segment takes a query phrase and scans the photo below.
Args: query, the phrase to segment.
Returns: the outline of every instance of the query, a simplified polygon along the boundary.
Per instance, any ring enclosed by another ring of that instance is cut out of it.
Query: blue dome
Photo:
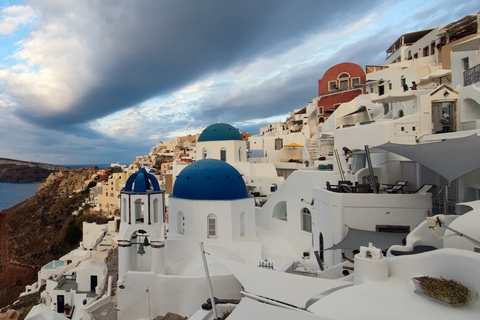
[[[155,176],[149,173],[143,168],[142,168],[128,178],[124,191],[126,192],[145,193],[148,191],[152,191],[152,186],[154,191],[161,191],[159,186],[158,181]]]
[[[230,125],[225,123],[216,123],[211,125],[204,129],[199,137],[198,142],[206,141],[232,140],[242,140],[242,136],[237,129]]]
[[[236,200],[251,197],[247,191],[246,185],[240,173],[232,166],[225,162],[214,159],[205,159],[194,162],[180,172],[175,182],[172,197],[194,200]]]

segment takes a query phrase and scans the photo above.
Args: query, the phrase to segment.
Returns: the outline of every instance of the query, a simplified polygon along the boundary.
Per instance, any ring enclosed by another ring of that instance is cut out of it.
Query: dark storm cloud
[[[271,79],[258,86],[246,88],[227,98],[221,99],[217,96],[213,96],[204,100],[194,117],[208,123],[220,118],[225,122],[243,121],[254,117],[260,119],[276,115],[287,114],[295,109],[304,108],[318,93],[318,79],[321,79],[327,70],[337,64],[344,62],[352,62],[358,64],[365,70],[366,65],[382,65],[385,57],[385,50],[392,42],[392,35],[391,30],[379,30],[378,33],[347,46],[341,48],[328,59],[323,60],[315,64],[310,64],[289,73],[288,77],[279,76]],[[247,130],[243,126],[240,130]]]
[[[371,1],[357,1],[349,3],[326,1],[157,1],[99,1],[62,3],[36,0],[31,5],[41,13],[42,22],[37,33],[31,35],[30,40],[46,35],[54,27],[58,26],[62,33],[50,38],[53,47],[61,37],[72,37],[80,51],[70,57],[59,49],[58,59],[38,61],[40,69],[47,68],[62,79],[67,97],[66,102],[50,101],[48,97],[40,97],[39,90],[31,90],[28,86],[20,87],[6,81],[5,88],[21,107],[18,112],[25,118],[41,126],[74,131],[72,125],[89,121],[132,106],[155,96],[164,94],[189,84],[213,72],[217,72],[235,64],[240,64],[258,56],[282,52],[301,42],[306,36],[323,29],[335,30],[347,21],[358,18],[375,6]],[[80,63],[84,68],[69,75],[69,68],[59,68],[57,62],[61,59],[66,59],[66,65],[73,68]],[[307,94],[303,100],[315,93],[314,88],[303,88],[299,92]],[[291,98],[287,102],[291,105],[297,105],[299,98]]]

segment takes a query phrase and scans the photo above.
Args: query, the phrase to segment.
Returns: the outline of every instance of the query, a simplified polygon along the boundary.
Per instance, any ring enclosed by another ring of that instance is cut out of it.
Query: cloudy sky
[[[256,135],[264,124],[283,120],[291,110],[304,107],[317,93],[317,82],[329,67],[342,62],[353,62],[362,66],[383,64],[386,49],[403,33],[444,25],[480,10],[477,0],[456,2],[439,0],[405,1],[258,0],[254,1],[224,0],[163,0],[151,1],[129,0],[4,0],[0,7],[0,157],[59,164],[100,164],[114,162],[129,164],[139,155],[145,155],[156,143],[187,134],[194,134],[219,120]]]

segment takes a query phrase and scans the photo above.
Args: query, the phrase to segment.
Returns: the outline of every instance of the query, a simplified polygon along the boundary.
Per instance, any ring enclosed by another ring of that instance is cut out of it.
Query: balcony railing
[[[477,65],[469,69],[464,71],[464,86],[466,86],[471,85],[475,83],[480,82],[480,64]]]

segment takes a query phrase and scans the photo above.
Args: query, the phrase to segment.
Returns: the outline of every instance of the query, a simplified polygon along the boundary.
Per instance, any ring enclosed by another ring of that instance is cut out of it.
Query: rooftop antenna
[[[211,281],[210,277],[207,263],[205,255],[206,253],[204,250],[203,242],[200,242],[200,248],[204,267],[208,286],[209,290],[212,308],[215,320],[219,319],[217,313],[215,302],[215,298],[213,292]]]
[[[455,236],[463,237],[472,243],[477,246],[480,246],[480,241],[477,240],[469,236],[465,235],[465,234],[450,227],[445,225],[444,220],[443,218],[436,216],[438,217],[427,217],[426,222],[427,220],[427,226],[429,227],[433,234],[435,238],[440,239],[445,239],[450,237]],[[438,236],[435,232],[435,227],[436,229],[437,225],[453,232],[453,234],[446,235],[442,236]]]

